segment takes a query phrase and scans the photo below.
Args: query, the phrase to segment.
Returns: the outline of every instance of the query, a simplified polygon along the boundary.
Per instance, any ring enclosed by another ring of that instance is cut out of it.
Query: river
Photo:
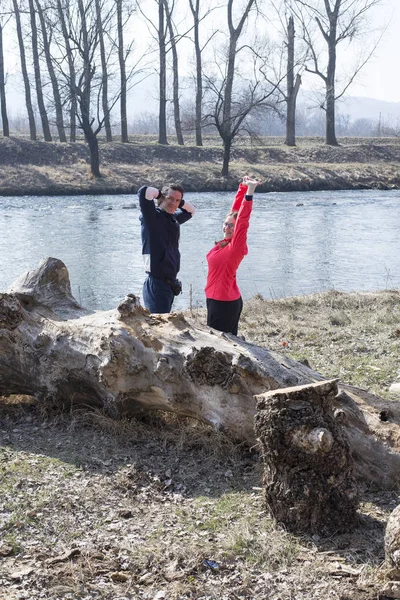
[[[400,191],[369,191],[312,192],[256,194],[248,237],[249,253],[240,266],[238,280],[244,300],[260,293],[266,300],[333,289],[346,291],[377,290],[400,287]],[[86,307],[96,309],[112,309],[129,291],[139,295],[144,276],[141,255],[139,212],[136,196],[68,196],[64,197],[1,197],[0,202],[0,254],[2,258],[0,272],[0,290],[4,291],[22,273],[37,266],[42,258],[49,256],[61,259],[68,267],[74,296]],[[183,309],[189,307],[189,288],[191,283],[193,306],[204,306],[204,287],[206,275],[205,255],[216,240],[221,238],[221,225],[233,199],[233,193],[187,193],[186,198],[198,207],[195,217],[181,228],[181,278],[185,292],[175,300],[174,308]]]

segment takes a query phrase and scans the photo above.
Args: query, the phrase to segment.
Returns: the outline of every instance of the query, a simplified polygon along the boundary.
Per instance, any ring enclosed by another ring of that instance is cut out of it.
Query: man
[[[141,211],[141,223],[142,253],[147,276],[143,285],[143,299],[145,307],[152,313],[170,313],[175,296],[181,292],[181,286],[177,278],[180,267],[179,239],[180,235],[180,225],[191,219],[195,211],[195,207],[183,199],[184,189],[178,184],[167,184],[161,191],[157,188],[145,186],[141,187],[138,192]]]

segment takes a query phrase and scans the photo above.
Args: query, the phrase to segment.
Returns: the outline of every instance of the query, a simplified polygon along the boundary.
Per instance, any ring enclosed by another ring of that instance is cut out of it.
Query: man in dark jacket
[[[138,191],[141,214],[142,253],[147,276],[143,285],[143,299],[145,307],[152,313],[170,313],[174,296],[180,292],[180,282],[176,279],[180,268],[180,256],[179,247],[180,225],[191,219],[195,211],[194,207],[183,199],[184,189],[178,184],[169,184],[161,190],[153,187],[143,186]]]

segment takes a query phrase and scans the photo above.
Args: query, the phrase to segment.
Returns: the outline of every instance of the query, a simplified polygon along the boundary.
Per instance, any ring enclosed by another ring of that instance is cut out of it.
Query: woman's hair
[[[179,191],[181,194],[182,199],[184,195],[184,188],[179,184],[175,183],[171,183],[163,186],[160,197],[157,200],[158,207],[168,194],[169,190]]]
[[[236,222],[236,220],[238,215],[238,211],[231,211],[226,215],[225,220],[230,217],[234,218]],[[219,245],[222,248],[229,244],[231,242],[229,241],[221,240],[215,242],[215,245]]]

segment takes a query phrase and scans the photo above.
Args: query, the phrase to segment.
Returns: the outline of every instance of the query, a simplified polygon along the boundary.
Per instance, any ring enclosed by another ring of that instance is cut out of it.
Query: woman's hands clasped
[[[245,195],[253,195],[256,187],[262,183],[261,181],[256,179],[249,176],[244,176],[243,179],[243,183],[248,186],[247,187],[247,194]]]

